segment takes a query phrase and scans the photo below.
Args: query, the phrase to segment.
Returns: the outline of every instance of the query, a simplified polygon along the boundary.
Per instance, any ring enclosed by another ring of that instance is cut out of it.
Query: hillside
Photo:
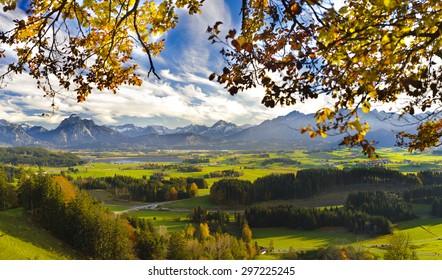
[[[0,260],[48,260],[71,259],[81,259],[82,257],[75,252],[68,246],[57,239],[45,230],[31,223],[28,217],[25,216],[22,208],[5,211],[0,211]]]
[[[81,164],[82,162],[81,158],[71,153],[58,153],[51,151],[38,147],[10,147],[8,148],[0,148],[0,162],[6,164],[11,164],[15,165],[22,164],[30,165],[47,166],[73,166]]]

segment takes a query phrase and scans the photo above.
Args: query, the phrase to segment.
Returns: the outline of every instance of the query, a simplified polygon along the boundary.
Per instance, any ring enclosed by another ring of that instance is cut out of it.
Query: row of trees
[[[282,226],[296,229],[301,228],[307,230],[311,230],[322,227],[337,226],[342,226],[356,233],[383,234],[391,233],[392,229],[392,222],[411,219],[415,217],[412,211],[411,204],[406,202],[400,195],[391,192],[383,191],[368,191],[349,194],[345,206],[341,208],[326,208],[322,209],[314,208],[300,208],[289,205],[283,205],[268,207],[250,207],[245,209],[244,216],[245,220],[253,227],[280,227]],[[440,210],[439,203],[436,208]]]
[[[442,183],[442,172],[438,171],[430,170],[426,170],[424,171],[419,171],[417,174],[418,178],[422,181],[423,184],[427,186],[436,185],[441,185]]]
[[[401,195],[395,193],[384,191],[368,191],[364,192],[349,193],[345,206],[348,209],[365,212],[371,215],[378,215],[383,216],[394,222],[411,219],[416,216],[413,213],[411,203],[406,202]]]
[[[225,212],[219,210],[215,212],[209,212],[208,210],[204,209],[200,206],[195,208],[190,212],[189,217],[191,222],[199,224],[200,223],[206,223],[209,227],[212,232],[219,232],[219,233],[228,231],[231,224],[229,214]]]
[[[209,163],[209,158],[204,158],[199,157],[195,158],[191,158],[185,159],[184,158],[183,163],[191,164],[194,164]]]
[[[434,216],[438,217],[442,217],[442,205],[441,200],[437,197],[433,199],[431,206],[431,214]]]
[[[82,159],[74,154],[70,153],[55,153],[39,147],[10,147],[6,148],[0,148],[0,159],[1,163],[17,165],[22,164],[28,165],[49,166],[58,166],[62,167],[79,165],[83,163]]]
[[[243,238],[237,238],[234,236],[227,233],[211,233],[207,224],[203,223],[196,227],[190,224],[188,224],[184,231],[171,234],[168,249],[167,259],[187,259],[192,260],[211,259],[216,260],[251,259],[257,255],[258,248]]]
[[[128,176],[116,175],[112,177],[86,178],[79,178],[75,180],[76,184],[81,188],[88,189],[105,189],[113,194],[120,199],[123,199],[135,201],[167,201],[186,198],[195,197],[198,195],[198,188],[207,188],[207,184],[204,179],[196,178],[170,178],[169,180],[138,178]]]
[[[272,159],[267,159],[262,162],[261,165],[264,166],[265,166],[276,163],[281,163],[284,165],[298,165],[302,163],[298,161],[286,158],[270,158]]]
[[[157,228],[148,220],[122,215],[116,215],[91,197],[83,190],[75,190],[73,195],[66,196],[66,192],[70,194],[74,186],[62,177],[57,177],[57,181],[51,176],[40,173],[36,174],[30,172],[23,174],[18,184],[20,204],[43,227],[60,239],[66,242],[83,254],[85,258],[96,259],[244,259],[253,258],[256,254],[256,248],[250,244],[251,237],[245,241],[241,238],[237,238],[227,233],[219,232],[215,233],[211,231],[207,223],[201,223],[195,227],[189,223],[183,231],[170,234]],[[60,180],[65,180],[61,185]]]
[[[392,223],[386,218],[382,216],[373,216],[361,211],[355,211],[345,208],[326,208],[322,210],[315,208],[300,208],[289,205],[281,205],[269,207],[251,207],[246,209],[244,213],[246,219],[251,227],[286,227],[296,229],[301,228],[307,230],[312,230],[323,227],[338,226],[342,226],[356,233],[381,234],[387,234],[392,232]]]
[[[204,175],[204,178],[216,178],[235,177],[239,177],[243,175],[243,172],[237,171],[236,171],[233,169],[228,169],[230,170],[214,171]]]
[[[179,165],[177,168],[178,171],[183,172],[202,172],[203,168],[200,166],[189,165],[185,164],[187,165]]]
[[[273,174],[258,178],[252,183],[246,180],[232,179],[224,179],[214,183],[210,193],[212,201],[218,204],[248,204],[257,201],[262,201],[282,199],[306,198],[328,190],[350,190],[356,185],[360,185],[385,186],[399,188],[422,185],[421,181],[414,175],[405,175],[397,171],[379,167],[371,168],[361,168],[363,167],[342,170],[330,168],[322,169],[306,169],[298,171],[296,175],[291,173],[287,174]]]
[[[29,172],[22,176],[18,184],[19,188],[20,205],[31,214],[32,217],[53,234],[60,239],[68,243],[75,249],[82,253],[86,258],[99,259],[134,259],[133,231],[128,222],[121,217],[115,215],[105,208],[104,206],[93,199],[84,191],[76,191],[74,196],[66,199],[63,194],[63,190],[59,184],[55,184],[51,176],[40,173],[36,174]]]
[[[434,185],[432,186],[428,186],[421,188],[414,188],[403,192],[404,199],[408,202],[413,203],[421,203],[428,204],[432,203],[433,199],[435,198],[442,197],[442,186],[438,186]]]
[[[9,209],[16,207],[18,203],[18,199],[17,198],[18,196],[16,188],[11,184],[5,171],[5,169],[1,168],[0,171],[0,211],[6,210]]]

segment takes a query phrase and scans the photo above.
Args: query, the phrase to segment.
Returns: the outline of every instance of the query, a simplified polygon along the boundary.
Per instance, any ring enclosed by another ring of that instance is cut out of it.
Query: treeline
[[[19,180],[19,195],[20,205],[31,214],[34,220],[40,223],[42,227],[48,230],[55,236],[71,245],[75,249],[82,253],[86,259],[134,259],[133,231],[128,222],[124,219],[115,215],[108,210],[100,203],[94,200],[83,191],[75,192],[74,196],[66,198],[63,194],[62,188],[52,180],[51,176],[40,173],[38,174],[28,173]]]
[[[344,227],[356,233],[376,234],[388,234],[392,232],[392,224],[387,218],[380,216],[373,216],[361,211],[355,211],[345,208],[326,208],[322,209],[312,208],[300,208],[289,205],[281,205],[269,207],[251,207],[246,209],[244,213],[246,219],[251,227],[287,227],[293,229],[313,230],[317,228],[335,226]]]
[[[351,193],[348,197],[344,207],[334,207],[321,209],[317,208],[301,208],[288,205],[283,205],[267,207],[260,206],[245,208],[244,217],[251,227],[286,227],[294,229],[314,230],[318,228],[335,226],[344,227],[356,233],[377,234],[387,234],[392,232],[392,222],[411,219],[415,217],[412,211],[411,204],[406,202],[400,195],[391,192],[383,191],[368,191],[364,192]]]
[[[166,201],[195,197],[198,195],[198,188],[207,188],[207,184],[203,178],[170,178],[169,180],[159,179],[136,178],[129,176],[116,175],[112,177],[86,178],[79,178],[74,181],[81,189],[104,189],[110,192],[120,199],[135,201],[153,202]]]
[[[261,165],[264,166],[265,166],[276,163],[281,163],[284,165],[298,165],[302,163],[298,161],[286,158],[270,158],[272,159],[267,159],[262,162]]]
[[[306,169],[298,171],[297,174],[272,174],[257,179],[252,183],[246,180],[232,179],[223,179],[213,184],[210,194],[212,201],[218,204],[228,204],[232,205],[241,204],[249,204],[258,201],[262,201],[284,199],[298,199],[307,198],[322,192],[330,190],[350,190],[356,185],[367,185],[379,187],[387,186],[399,188],[423,185],[421,180],[414,175],[404,175],[398,171],[377,167],[372,168],[357,168],[340,170],[331,168],[325,169]]]
[[[442,186],[433,185],[417,188],[412,189],[404,192],[404,198],[408,203],[413,203],[431,204],[431,214],[437,217],[442,217],[442,205],[441,201],[442,197]]]
[[[202,223],[206,223],[209,227],[212,232],[227,232],[229,229],[231,224],[229,214],[225,212],[218,210],[215,212],[209,212],[208,210],[204,209],[200,206],[195,208],[190,212],[189,216],[190,222],[199,224]]]
[[[427,186],[436,185],[442,185],[442,172],[438,171],[431,170],[427,170],[425,171],[421,171],[417,173],[417,177],[422,181],[423,185]]]
[[[11,147],[7,148],[0,148],[0,162],[6,164],[11,164],[16,165],[23,164],[27,165],[48,166],[58,166],[62,167],[73,166],[83,164],[82,159],[75,155],[71,153],[57,153],[38,147]]]
[[[211,232],[207,223],[201,223],[196,227],[190,224],[182,231],[170,234],[154,227],[150,221],[133,217],[116,215],[92,198],[83,190],[77,190],[67,180],[60,176],[55,181],[51,176],[40,173],[26,173],[21,178],[18,184],[20,205],[30,214],[33,220],[49,231],[55,236],[69,244],[87,259],[181,259],[249,259],[254,257],[257,251],[250,243],[226,233],[220,231],[215,233]],[[64,179],[63,186],[58,183]]]
[[[232,204],[234,205],[239,204],[244,205],[250,203],[251,199],[249,195],[253,187],[252,183],[248,180],[232,179],[222,179],[222,180],[215,182],[210,189],[210,198],[214,203],[219,204]]]
[[[438,186],[432,185],[433,186],[428,186],[410,189],[403,192],[404,199],[408,202],[412,203],[416,203],[431,204],[434,199],[442,197],[442,186]]]
[[[442,205],[441,200],[437,197],[433,199],[431,206],[431,214],[434,216],[438,217],[442,217]]]
[[[401,195],[395,193],[384,191],[368,191],[364,192],[349,193],[345,205],[348,210],[361,211],[373,215],[383,216],[394,222],[411,219],[415,217],[413,213],[411,204],[406,202]]]
[[[209,163],[209,158],[187,158],[189,159],[185,159],[184,158],[183,163],[191,164],[194,164]]]
[[[185,165],[179,165],[177,168],[178,171],[183,172],[202,172],[203,168],[201,166]]]
[[[0,211],[11,209],[17,207],[18,203],[18,194],[16,188],[11,184],[11,180],[9,180],[6,172],[4,167],[0,168]]]
[[[209,174],[205,174],[204,177],[205,178],[228,178],[239,177],[243,175],[245,173],[238,171],[233,170],[235,169],[229,169],[231,170],[226,170],[210,172]]]

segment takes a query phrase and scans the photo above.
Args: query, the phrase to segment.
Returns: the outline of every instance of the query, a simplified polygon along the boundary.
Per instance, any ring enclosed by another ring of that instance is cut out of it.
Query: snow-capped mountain
[[[53,144],[60,147],[67,147],[86,143],[99,142],[109,142],[107,143],[117,142],[122,136],[120,133],[107,127],[98,125],[92,120],[80,118],[78,115],[73,114],[68,118],[64,119],[56,129],[44,132],[39,134],[35,134],[35,137]]]
[[[336,147],[342,140],[342,136],[338,135],[325,138],[317,137],[314,141],[307,135],[300,133],[300,128],[315,124],[314,114],[305,114],[294,111],[289,114],[265,121],[258,125],[243,128],[231,123],[221,120],[210,127],[194,124],[173,129],[158,125],[151,125],[144,127],[137,126],[130,124],[115,126],[100,126],[90,119],[84,119],[77,115],[72,115],[62,121],[58,127],[52,130],[48,130],[40,126],[19,125],[11,123],[6,120],[0,120],[0,145],[10,145],[14,146],[27,145],[36,145],[63,148],[105,148],[109,149],[122,147],[126,148],[197,149],[264,149],[325,148]],[[380,147],[392,147],[395,143],[395,133],[402,130],[410,132],[416,129],[416,119],[409,117],[399,118],[399,114],[380,112],[374,110],[367,114],[360,113],[361,122],[368,122],[371,128],[367,135],[367,139],[377,141]]]
[[[47,144],[40,140],[36,139],[28,134],[25,130],[21,125],[14,124],[2,119],[0,122],[0,144],[7,145],[17,146],[30,145],[34,146],[35,145],[47,146]]]
[[[242,129],[242,128],[232,123],[229,123],[225,121],[221,120],[217,122],[211,127],[201,133],[203,135],[215,138],[220,138],[229,136],[237,133],[243,130]]]

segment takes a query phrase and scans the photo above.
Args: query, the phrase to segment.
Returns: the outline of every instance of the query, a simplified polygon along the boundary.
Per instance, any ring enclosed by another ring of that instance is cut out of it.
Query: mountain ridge
[[[264,121],[257,125],[249,125],[242,127],[230,122],[220,120],[210,126],[192,124],[184,127],[179,127],[172,129],[159,125],[149,125],[145,127],[128,124],[114,126],[98,125],[91,119],[86,119],[74,114],[64,119],[55,129],[49,130],[40,126],[31,126],[27,124],[17,124],[11,123],[6,120],[0,120],[0,145],[7,146],[37,146],[68,149],[79,149],[83,146],[89,149],[100,148],[142,148],[175,149],[259,149],[267,150],[278,149],[312,148],[312,146],[319,148],[333,147],[339,144],[342,135],[317,138],[313,141],[309,136],[300,133],[300,128],[315,124],[314,114],[304,114],[297,111],[293,111],[289,114]],[[372,129],[367,133],[367,140],[377,140],[380,146],[385,147],[395,146],[395,131],[403,130],[412,131],[417,127],[408,119],[400,119],[398,114],[381,112],[374,110],[367,114],[361,114],[361,121],[367,120]],[[393,121],[387,123],[387,118]]]

